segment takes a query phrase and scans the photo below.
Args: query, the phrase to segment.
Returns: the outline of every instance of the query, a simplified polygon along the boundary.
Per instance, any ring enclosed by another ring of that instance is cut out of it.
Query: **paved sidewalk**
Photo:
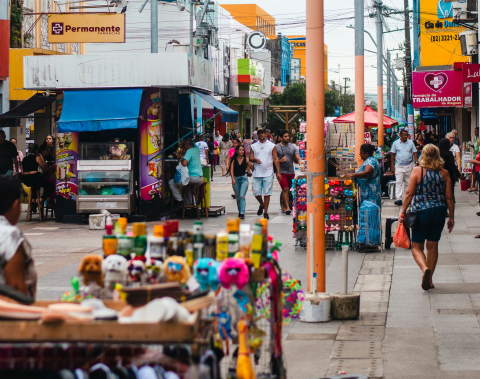
[[[362,373],[373,378],[480,378],[480,255],[478,251],[480,241],[473,238],[480,233],[480,223],[476,215],[478,195],[457,191],[456,225],[452,234],[444,233],[440,242],[440,256],[434,277],[435,289],[425,292],[420,287],[421,273],[408,250],[394,248],[375,254],[361,254],[352,251],[349,255],[349,290],[361,292],[361,319],[354,321],[331,321],[327,323],[311,324],[294,321],[284,329],[284,349],[289,378],[294,379],[320,378],[343,370],[349,373]],[[33,246],[39,278],[38,298],[47,299],[56,298],[70,288],[70,277],[77,274],[78,263],[86,253],[101,253],[102,231],[90,231],[86,225],[64,225],[51,222],[22,222],[18,224]],[[280,258],[280,265],[296,278],[306,283],[306,249],[294,247],[291,216],[281,215],[279,204],[280,189],[276,181],[270,211],[269,232],[283,243]],[[226,205],[227,215],[234,216],[238,215],[229,179],[220,177],[217,171],[212,184],[212,205]],[[342,273],[341,252],[326,251],[327,293],[341,291]],[[252,194],[250,185],[247,197],[246,222],[253,224],[257,217],[258,204]],[[226,216],[202,218],[205,230],[225,226]],[[397,216],[399,209],[388,199],[383,206],[382,218]],[[194,220],[181,221],[181,228],[191,228]],[[154,223],[149,223],[150,231]]]

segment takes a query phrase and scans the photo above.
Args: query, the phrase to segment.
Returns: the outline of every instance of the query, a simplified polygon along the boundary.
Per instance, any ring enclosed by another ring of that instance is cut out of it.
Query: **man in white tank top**
[[[258,142],[251,145],[250,155],[249,160],[254,163],[253,180],[252,185],[253,193],[260,205],[256,215],[264,214],[264,218],[269,219],[268,210],[271,194],[272,196],[274,173],[273,166],[275,163],[277,175],[277,179],[281,181],[282,177],[280,173],[280,166],[278,160],[276,148],[274,144],[267,140],[265,130],[261,129],[257,130]]]

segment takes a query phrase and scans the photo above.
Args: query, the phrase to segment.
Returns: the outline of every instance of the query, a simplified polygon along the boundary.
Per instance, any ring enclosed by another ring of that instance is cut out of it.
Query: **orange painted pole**
[[[365,130],[364,121],[364,0],[355,0],[355,158],[360,166],[362,162],[360,156],[360,148],[364,141]]]
[[[377,97],[378,119],[378,130],[377,128],[378,136],[378,146],[383,146],[384,142],[384,136],[383,113],[383,22],[382,20],[383,4],[381,0],[375,0],[376,13],[377,45]]]
[[[324,123],[325,106],[324,51],[324,0],[306,0],[306,37],[308,42],[306,50],[306,64],[308,73],[307,90],[307,157],[308,161],[307,184],[307,229],[309,238],[307,244],[308,292],[325,292],[326,288],[325,271],[325,188],[324,184],[325,176],[325,146]]]

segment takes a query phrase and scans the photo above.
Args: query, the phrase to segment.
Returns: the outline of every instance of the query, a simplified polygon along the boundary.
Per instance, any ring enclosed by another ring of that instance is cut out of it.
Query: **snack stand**
[[[9,373],[11,369],[19,370],[23,375],[34,374],[48,370],[58,372],[62,370],[91,372],[97,370],[151,370],[174,373],[176,378],[191,378],[188,373],[202,372],[210,378],[245,377],[269,377],[286,378],[282,349],[282,326],[298,316],[301,308],[302,292],[298,282],[281,272],[278,262],[279,244],[268,237],[266,220],[258,220],[253,231],[248,224],[240,225],[240,219],[227,219],[227,229],[212,236],[201,232],[201,222],[196,221],[193,232],[175,230],[175,220],[155,225],[153,235],[146,235],[146,224],[133,223],[133,245],[126,249],[123,242],[130,238],[125,219],[120,218],[115,225],[115,235],[109,227],[104,239],[104,256],[86,255],[79,268],[84,287],[76,287],[76,280],[72,279],[73,291],[64,294],[60,301],[38,301],[29,306],[0,301],[0,312],[5,320],[0,321],[0,343],[17,344],[13,347],[0,348],[0,374]],[[89,264],[101,263],[102,271],[94,270]],[[94,291],[99,291],[101,300],[91,297]],[[111,248],[115,239],[117,247],[115,254]],[[108,299],[112,296],[120,295],[120,299]]]

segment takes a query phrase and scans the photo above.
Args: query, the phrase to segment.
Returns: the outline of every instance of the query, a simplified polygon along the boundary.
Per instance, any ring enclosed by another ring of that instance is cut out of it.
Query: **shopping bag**
[[[396,247],[398,247],[408,249],[410,248],[410,240],[406,231],[404,224],[400,222],[395,233],[393,237],[393,241]]]
[[[178,185],[187,185],[189,182],[189,173],[188,168],[187,166],[183,166],[182,163],[179,163],[176,168],[176,170],[174,178],[174,183]]]

